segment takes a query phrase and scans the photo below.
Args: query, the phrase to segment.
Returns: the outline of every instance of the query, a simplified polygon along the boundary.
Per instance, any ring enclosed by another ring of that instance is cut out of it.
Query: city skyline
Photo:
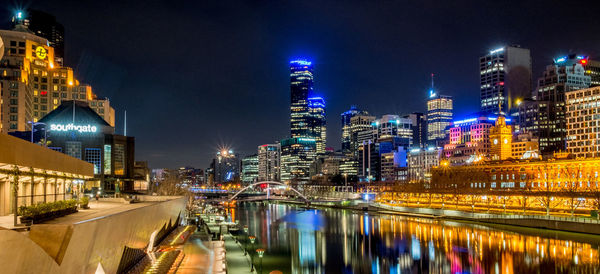
[[[518,44],[531,50],[533,66],[532,78],[537,79],[554,58],[571,53],[582,53],[591,57],[600,56],[598,49],[588,47],[599,43],[577,31],[578,26],[590,32],[596,30],[586,9],[577,14],[564,14],[564,18],[574,20],[566,33],[560,23],[543,21],[544,15],[560,12],[565,4],[538,7],[525,5],[523,15],[515,15],[515,21],[502,26],[502,16],[512,16],[509,10],[477,3],[484,12],[473,16],[464,10],[470,5],[451,7],[450,12],[462,14],[464,19],[445,23],[439,19],[430,22],[409,13],[416,10],[419,15],[436,15],[449,8],[426,3],[407,8],[405,17],[384,18],[400,7],[393,3],[385,3],[362,11],[364,4],[352,3],[342,8],[330,3],[322,3],[324,7],[342,9],[340,13],[329,18],[316,3],[298,4],[269,4],[245,5],[266,18],[247,27],[240,24],[247,17],[228,4],[208,4],[197,7],[207,20],[178,8],[179,4],[168,7],[161,3],[151,3],[146,8],[124,3],[102,8],[99,4],[75,3],[61,9],[42,3],[33,3],[31,7],[51,13],[65,26],[66,48],[65,65],[76,68],[82,81],[91,84],[99,95],[109,97],[117,112],[116,131],[123,131],[123,110],[128,110],[128,134],[145,137],[138,139],[136,158],[148,159],[152,167],[207,166],[219,146],[226,145],[243,155],[256,154],[256,146],[289,137],[289,61],[298,57],[312,60],[315,68],[315,91],[327,101],[328,147],[340,148],[341,123],[339,115],[353,104],[377,117],[387,114],[405,115],[414,112],[425,112],[430,73],[435,73],[438,92],[454,96],[455,120],[479,110],[479,84],[478,61],[488,51],[503,45]],[[150,45],[151,33],[135,27],[150,24],[143,18],[127,27],[110,42],[95,38],[109,35],[117,22],[107,20],[99,24],[96,14],[111,12],[121,19],[129,13],[152,14],[159,10],[169,18],[147,25],[161,33],[171,31],[201,35],[209,39],[187,38],[165,43],[178,49],[171,53],[182,64],[153,57],[153,51],[166,52]],[[526,30],[515,32],[515,25],[530,21],[546,26],[533,33]],[[206,49],[190,59],[176,52],[186,49],[178,43]],[[250,46],[244,49],[231,45],[233,39],[219,29],[236,32],[234,36]],[[306,13],[313,14],[305,29],[292,25]],[[100,63],[109,63],[109,69],[102,78],[91,68]],[[261,37],[273,45],[268,50],[252,48],[251,43],[261,43]],[[374,44],[351,45],[354,34]],[[73,13],[73,19],[66,15],[74,10],[89,10],[93,16]],[[338,28],[341,21],[357,28],[357,32]],[[146,62],[155,62],[159,70],[140,67]],[[275,14],[282,9],[291,10],[288,19]],[[205,31],[192,29],[199,23],[213,29]],[[444,34],[444,28],[455,29],[454,38]],[[12,11],[5,11],[3,28],[7,29],[7,21]],[[164,94],[181,94],[164,103]],[[239,34],[251,27],[260,29],[247,34]],[[188,137],[175,133],[185,127]],[[468,22],[482,22],[472,30]],[[247,72],[255,64],[262,65],[255,71]],[[206,83],[199,86],[194,77],[198,77]],[[242,17],[231,22],[225,21],[237,15]],[[281,30],[270,26],[278,23],[282,25]],[[406,39],[390,37],[401,33]],[[483,32],[494,26],[494,33]],[[133,39],[124,39],[132,33],[136,34]],[[346,17],[356,15],[351,21]],[[87,35],[94,31],[99,35]]]

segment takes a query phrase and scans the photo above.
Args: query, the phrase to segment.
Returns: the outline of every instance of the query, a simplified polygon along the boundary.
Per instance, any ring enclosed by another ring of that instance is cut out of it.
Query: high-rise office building
[[[291,138],[311,138],[308,136],[312,136],[310,126],[308,121],[310,116],[309,109],[309,101],[308,99],[313,90],[313,68],[311,62],[302,60],[295,60],[290,62],[290,80],[291,102],[290,108],[291,112],[291,116],[290,120],[291,126]]]
[[[376,140],[388,138],[396,138],[398,139],[397,143],[407,149],[412,146],[413,140],[412,123],[410,119],[405,118],[401,118],[397,115],[391,115],[383,115],[382,118],[375,120],[372,125],[376,136]]]
[[[358,114],[350,119],[350,155],[357,157],[358,155],[358,149],[362,142],[366,140],[372,140],[373,132],[373,123],[375,119],[375,116],[371,116],[365,111],[364,113]],[[364,138],[365,134],[360,132],[365,132],[371,137]]]
[[[453,113],[453,101],[451,96],[441,95],[434,89],[433,78],[433,73],[432,76],[432,85],[429,91],[429,98],[427,102],[427,139],[429,143],[434,146],[441,146],[446,137],[446,130],[452,121]]]
[[[254,154],[254,155],[247,156],[243,158],[241,162],[242,166],[241,176],[241,180],[245,185],[249,185],[257,182],[259,174],[259,159],[258,155]]]
[[[0,116],[0,131],[6,132],[30,130],[30,121],[36,122],[50,112],[58,107],[64,100],[75,100],[88,102],[90,107],[102,117],[112,126],[114,126],[115,113],[108,99],[97,99],[90,86],[81,84],[75,79],[71,68],[59,66],[55,61],[54,55],[54,48],[48,45],[47,39],[35,35],[22,24],[17,24],[13,31],[0,30],[0,38],[4,41],[5,53],[0,62],[0,81],[2,85],[2,106]]]
[[[577,157],[587,158],[600,157],[600,87],[594,87],[590,88],[566,92],[566,109],[567,147],[567,151]]]
[[[537,132],[531,132],[539,138],[541,154],[545,156],[550,156],[555,152],[564,151],[566,148],[566,142],[565,93],[571,91],[588,88],[591,83],[591,76],[586,74],[584,66],[588,62],[587,57],[574,55],[570,55],[555,59],[553,64],[546,67],[542,77],[537,80]]]
[[[232,182],[240,178],[240,161],[238,155],[231,150],[224,149],[218,152],[213,160],[214,174],[214,183],[221,183]]]
[[[422,148],[427,147],[427,121],[426,116],[422,113],[414,112],[404,116],[405,119],[410,119],[412,127],[413,136],[413,140],[412,147],[417,148]]]
[[[324,154],[326,146],[326,135],[325,102],[322,97],[312,97],[308,98],[308,102],[309,116],[307,120],[309,124],[310,134],[306,137],[315,139],[316,145],[316,154]]]
[[[39,10],[28,9],[27,11],[19,11],[12,19],[12,24],[14,28],[17,24],[22,24],[28,28],[31,32],[37,36],[47,39],[49,43],[49,46],[54,48],[54,62],[60,66],[64,66],[64,45],[65,37],[64,26],[57,21],[55,16]]]
[[[314,139],[306,138],[290,138],[281,140],[280,144],[281,148],[281,156],[280,173],[281,181],[283,182],[295,184],[304,184],[309,182],[310,178],[310,167],[316,156],[316,142]]]
[[[341,121],[342,127],[341,138],[341,142],[342,152],[346,154],[350,154],[352,150],[351,144],[352,134],[352,125],[351,120],[354,116],[359,115],[368,115],[368,112],[358,109],[353,105],[350,109],[346,111],[341,114]]]
[[[265,144],[258,147],[258,182],[267,181],[280,181],[280,159],[281,149],[280,144]]]
[[[500,105],[503,113],[512,113],[516,107],[516,101],[531,97],[531,58],[529,49],[520,48],[519,46],[505,46],[491,51],[480,59],[480,108],[482,112],[498,114]]]

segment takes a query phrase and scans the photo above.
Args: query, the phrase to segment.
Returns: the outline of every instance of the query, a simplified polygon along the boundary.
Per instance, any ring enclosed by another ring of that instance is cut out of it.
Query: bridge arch
[[[259,182],[251,184],[243,188],[234,194],[229,200],[233,200],[236,197],[241,193],[247,189],[254,186],[263,184],[274,185],[278,185],[285,186],[292,190],[293,191],[299,196],[303,199],[308,202],[308,199],[301,193],[292,187],[287,185],[280,182],[270,181],[266,181],[262,182]]]

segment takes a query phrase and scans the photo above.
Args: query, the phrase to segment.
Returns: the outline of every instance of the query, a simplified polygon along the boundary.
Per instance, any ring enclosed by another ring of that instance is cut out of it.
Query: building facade
[[[325,102],[322,97],[312,97],[308,99],[308,103],[309,115],[308,119],[310,134],[306,137],[315,139],[316,145],[316,154],[324,154],[326,147],[326,119]]]
[[[422,113],[414,112],[405,116],[402,118],[408,119],[411,121],[413,136],[412,147],[416,148],[417,147],[422,148],[427,147],[427,117]]]
[[[358,115],[368,115],[367,111],[360,110],[355,107],[357,106],[351,106],[351,108],[341,114],[341,121],[342,127],[341,138],[341,142],[342,152],[346,154],[352,154],[353,149],[351,143],[352,145],[352,128],[353,124],[352,122],[352,118]],[[369,122],[366,124],[370,124],[370,120]]]
[[[408,153],[407,157],[408,175],[410,181],[431,181],[431,168],[439,166],[442,155],[442,147],[429,147],[424,149],[422,148],[417,148],[411,149]]]
[[[480,108],[483,113],[498,114],[502,112],[508,115],[516,108],[516,100],[521,99],[530,98],[532,89],[531,86],[531,58],[529,49],[525,49],[518,46],[506,46],[492,50],[484,56],[480,57]]]
[[[267,181],[273,181],[280,182],[280,163],[281,149],[280,144],[265,144],[258,147],[258,182]]]
[[[90,107],[86,101],[63,101],[61,105],[38,121],[46,125],[47,146],[51,149],[85,161],[93,164],[95,180],[86,181],[86,188],[94,192],[109,193],[129,192],[133,191],[134,185],[133,173],[135,158],[135,137],[114,134],[114,128],[110,125]]]
[[[64,26],[58,22],[57,23],[56,17],[48,13],[37,10],[29,9],[25,12],[18,12],[12,19],[12,26],[15,27],[19,24],[26,26],[34,34],[40,37],[47,39],[49,43],[49,46],[54,48],[54,62],[60,66],[64,65],[65,47],[64,43],[65,39],[65,35]]]
[[[240,163],[239,156],[231,150],[224,149],[217,152],[216,156],[213,160],[212,166],[214,175],[213,179],[215,184],[233,182],[241,178],[240,169]]]
[[[60,105],[65,100],[75,100],[86,101],[109,125],[114,126],[114,110],[107,99],[98,99],[89,86],[81,84],[75,79],[71,68],[63,67],[56,63],[54,49],[45,38],[34,35],[26,26],[19,24],[13,31],[0,30],[0,37],[3,41],[6,51],[0,62],[0,83],[2,88],[0,118],[0,131],[5,132],[22,131],[31,130],[31,122],[36,122]]]
[[[600,157],[600,87],[594,87],[592,88],[584,89],[566,92],[566,122],[567,138],[566,143],[568,152],[576,157],[589,158]]]
[[[538,114],[537,120],[538,126],[537,131],[533,133],[539,138],[541,153],[546,156],[551,156],[554,152],[566,151],[566,142],[565,93],[570,91],[588,88],[591,83],[591,76],[587,75],[583,65],[587,63],[587,57],[573,55],[569,55],[555,59],[553,64],[546,67],[542,77],[539,78],[537,86]]]
[[[280,144],[281,148],[281,156],[280,173],[281,181],[283,182],[295,184],[305,184],[309,182],[310,178],[310,172],[311,166],[316,157],[316,142],[314,139],[306,138],[289,138],[281,140]]]
[[[241,176],[241,180],[244,185],[249,185],[258,182],[259,170],[259,156],[257,155],[251,155],[243,158],[241,162],[242,166]]]
[[[430,96],[427,102],[427,139],[429,143],[434,146],[441,146],[446,138],[446,130],[452,121],[453,113],[453,101],[451,96],[439,95],[432,89],[430,92]]]
[[[291,101],[290,109],[291,113],[290,121],[291,125],[291,138],[308,138],[311,134],[309,124],[309,96],[313,91],[313,68],[311,62],[302,60],[295,60],[290,62],[290,79]]]

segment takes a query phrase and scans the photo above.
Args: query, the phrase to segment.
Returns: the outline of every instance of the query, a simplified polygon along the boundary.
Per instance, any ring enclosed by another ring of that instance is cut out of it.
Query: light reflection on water
[[[253,248],[261,247],[266,249],[263,267],[263,274],[277,269],[286,273],[509,273],[600,273],[597,238],[590,236],[590,240],[571,241],[555,235],[551,238],[535,235],[536,231],[531,230],[520,233],[500,230],[484,226],[419,218],[371,214],[363,212],[335,209],[305,209],[288,205],[255,203],[240,205],[234,213],[242,225],[248,225],[250,234],[257,236],[257,243]]]

